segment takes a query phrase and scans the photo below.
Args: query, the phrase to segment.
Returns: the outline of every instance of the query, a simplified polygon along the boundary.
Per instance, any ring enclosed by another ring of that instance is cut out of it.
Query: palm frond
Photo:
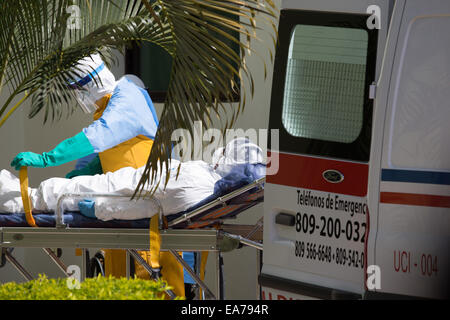
[[[9,1],[4,1],[0,3],[0,9],[2,13],[0,16],[0,30],[3,30],[0,34],[0,93],[2,90],[6,74],[6,71],[9,59],[12,52],[12,47],[11,40],[14,34],[15,25],[15,21],[13,18],[15,15],[17,8]]]
[[[247,83],[251,96],[254,92],[254,82],[246,61],[247,54],[256,54],[251,48],[250,42],[257,39],[256,31],[260,28],[259,23],[267,24],[275,30],[276,9],[272,0],[40,0],[2,0],[0,6],[0,93],[3,84],[10,89],[10,97],[0,109],[0,126],[18,106],[9,106],[15,97],[25,94],[25,99],[31,96],[32,106],[28,117],[33,117],[45,109],[45,119],[60,119],[64,105],[71,113],[74,105],[71,94],[66,85],[68,80],[80,75],[75,67],[78,60],[98,52],[108,65],[113,62],[112,48],[122,50],[133,41],[152,42],[167,51],[173,59],[169,88],[158,130],[144,173],[136,191],[140,193],[146,185],[158,185],[156,177],[165,167],[167,180],[170,175],[168,171],[172,147],[171,137],[174,130],[181,128],[187,129],[192,133],[193,122],[200,120],[207,127],[216,117],[221,120],[222,130],[232,127],[238,115],[244,110],[246,93],[242,82]],[[223,101],[230,100],[239,92],[242,99],[237,106]],[[76,16],[76,28],[71,24],[74,11],[69,9],[75,4],[80,14]],[[225,42],[233,42],[239,49],[240,55]],[[273,48],[267,47],[271,58]],[[266,69],[265,61],[261,58],[262,66]],[[275,45],[276,39],[275,32],[272,36]]]
[[[207,129],[214,115],[221,119],[221,129],[225,130],[232,127],[238,115],[244,110],[246,92],[239,84],[246,80],[249,84],[250,95],[254,94],[254,82],[245,60],[246,53],[253,53],[249,42],[256,37],[256,15],[264,16],[262,20],[275,28],[273,18],[276,17],[275,6],[272,1],[256,1],[231,0],[225,1],[205,0],[165,1],[158,1],[160,8],[159,15],[166,18],[170,25],[173,33],[175,46],[170,83],[158,131],[145,170],[134,196],[150,195],[155,189],[145,189],[147,185],[159,185],[160,170],[165,170],[166,183],[170,175],[170,165],[172,145],[172,133],[179,128],[186,129],[193,135],[193,123],[200,120]],[[222,101],[231,99],[237,91],[243,98],[236,106]],[[240,56],[220,38],[230,40],[239,46]],[[246,43],[240,40],[240,36],[246,38]],[[267,49],[270,53],[274,47]],[[266,69],[263,58],[262,63]]]
[[[69,0],[4,0],[2,7],[1,17],[11,17],[14,22],[8,32],[2,32],[0,61],[7,67],[0,69],[0,74],[10,89],[10,97],[0,109],[0,117],[4,114],[13,99],[24,92],[32,92],[32,106],[29,117],[33,117],[43,109],[53,119],[61,117],[61,106],[69,107],[69,113],[75,105],[72,101],[70,92],[65,87],[66,81],[78,75],[74,67],[79,59],[95,53],[100,53],[108,65],[113,61],[111,49],[122,50],[132,40],[153,42],[172,52],[171,34],[158,18],[158,23],[139,0],[81,0],[76,4],[81,15],[77,16],[77,28],[70,28],[71,13],[68,9],[74,4]],[[2,18],[0,26],[10,26],[8,19]],[[8,55],[12,50],[15,55]],[[8,46],[13,49],[8,51]]]

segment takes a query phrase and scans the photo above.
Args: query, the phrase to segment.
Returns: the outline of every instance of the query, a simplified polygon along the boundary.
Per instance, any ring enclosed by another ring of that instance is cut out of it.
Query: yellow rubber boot
[[[112,276],[118,278],[122,277],[126,277],[126,251],[121,249],[105,249],[105,276]]]
[[[160,259],[162,278],[173,288],[172,291],[179,297],[185,297],[184,278],[183,268],[178,261],[174,258],[170,252],[160,252]],[[135,262],[135,273],[138,278],[146,279],[150,279],[149,273],[139,263]],[[150,254],[148,251],[139,251],[139,253],[144,260],[146,260],[149,265],[151,265]]]

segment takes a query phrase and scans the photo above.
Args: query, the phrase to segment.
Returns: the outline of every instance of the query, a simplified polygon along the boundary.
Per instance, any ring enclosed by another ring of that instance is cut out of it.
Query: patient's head
[[[264,164],[263,152],[261,148],[255,144],[251,143],[249,139],[245,138],[236,138],[229,142],[224,148],[220,148],[215,151],[212,158],[212,163],[217,173],[224,176],[230,172],[232,168],[236,166],[236,165],[249,163],[250,164],[255,164],[259,163]]]

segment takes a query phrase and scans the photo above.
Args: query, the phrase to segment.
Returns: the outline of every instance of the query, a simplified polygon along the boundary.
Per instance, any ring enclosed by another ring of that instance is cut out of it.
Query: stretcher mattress
[[[235,168],[227,175],[216,182],[213,194],[182,212],[170,215],[166,217],[169,222],[186,213],[190,212],[254,181],[265,176],[265,166],[261,164],[246,164]],[[201,215],[192,220],[189,226],[185,223],[175,226],[180,228],[187,227],[204,227],[210,224],[215,219],[221,219],[230,218],[251,207],[263,200],[263,193],[255,188],[227,202],[226,206],[218,205],[206,211]],[[77,228],[149,228],[150,219],[126,220],[116,220],[104,221],[97,219],[84,216],[78,212],[68,211],[64,213],[64,222],[68,227]],[[0,227],[28,227],[24,212],[23,214],[0,214]],[[41,213],[33,215],[38,227],[55,227],[56,223],[56,217],[54,213]]]

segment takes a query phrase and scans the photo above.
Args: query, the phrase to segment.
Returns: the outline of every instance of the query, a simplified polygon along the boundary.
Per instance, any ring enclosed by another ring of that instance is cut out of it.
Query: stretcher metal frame
[[[100,228],[73,228],[66,225],[63,219],[63,209],[64,200],[76,198],[115,197],[131,199],[130,197],[116,194],[77,193],[61,195],[58,201],[56,213],[56,226],[35,228],[29,227],[0,227],[0,243],[2,260],[10,262],[23,277],[28,281],[33,279],[32,275],[14,258],[9,249],[14,248],[42,248],[51,259],[66,276],[71,276],[66,266],[51,248],[77,248],[82,249],[81,280],[85,279],[87,270],[85,257],[87,248],[118,249],[124,249],[127,253],[127,276],[130,276],[129,256],[131,256],[139,263],[154,277],[152,268],[140,256],[137,250],[150,250],[150,235],[148,229]],[[176,229],[177,225],[185,223],[218,206],[227,207],[227,202],[236,198],[255,188],[263,194],[265,176],[253,182],[214,200],[169,222],[167,230],[163,224],[163,210],[157,198],[150,198],[158,205],[160,218],[161,251],[169,251],[182,265],[202,290],[204,299],[223,299],[223,290],[220,279],[221,253],[225,247],[227,251],[237,249],[240,244],[250,246],[259,250],[263,251],[262,238],[257,241],[252,240],[252,236],[263,227],[261,218],[245,236],[235,234],[216,228]],[[217,285],[214,294],[193,270],[176,252],[202,252],[203,250],[214,254],[214,278]],[[216,223],[223,224],[223,219],[218,218],[212,221],[206,220],[209,224]],[[168,293],[170,297],[175,298],[174,294],[169,289]],[[228,224],[228,231],[233,232],[233,226]]]

